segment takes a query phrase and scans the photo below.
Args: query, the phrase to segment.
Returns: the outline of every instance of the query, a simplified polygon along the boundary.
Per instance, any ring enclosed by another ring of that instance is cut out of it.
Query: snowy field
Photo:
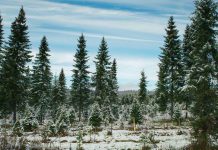
[[[84,129],[83,132],[82,143],[82,147],[86,150],[94,150],[115,149],[141,149],[143,145],[141,138],[142,133],[145,133],[145,135],[153,134],[154,143],[148,142],[145,144],[153,149],[179,149],[183,148],[191,143],[190,138],[190,128],[185,127],[183,126],[179,127],[172,124],[167,123],[157,124],[153,123],[152,126],[148,124],[143,126],[143,125],[139,126],[137,131],[128,130],[132,127],[130,126],[125,129],[121,129],[115,126],[112,131],[112,135],[108,135],[108,130],[103,130],[96,133],[91,133]],[[26,132],[25,131],[24,135],[16,139],[17,140],[21,139],[25,141],[28,149],[36,148],[37,149],[63,149],[69,150],[69,149],[73,150],[77,148],[78,144],[77,136],[78,138],[78,132],[75,128],[71,128],[67,136],[54,137],[50,137],[45,141],[43,141],[40,133]]]

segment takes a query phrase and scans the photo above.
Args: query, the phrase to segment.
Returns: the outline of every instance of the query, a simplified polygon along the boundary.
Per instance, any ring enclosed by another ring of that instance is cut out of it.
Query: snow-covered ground
[[[83,137],[83,142],[82,147],[86,150],[93,150],[116,149],[142,149],[143,144],[140,140],[140,136],[143,132],[147,134],[152,133],[154,136],[154,138],[157,143],[152,145],[153,144],[147,144],[154,149],[165,149],[174,148],[178,149],[188,145],[191,141],[190,140],[190,129],[183,127],[169,126],[168,128],[159,126],[156,126],[149,129],[144,129],[137,131],[124,130],[116,129],[113,130],[112,135],[108,135],[106,130],[101,131],[95,134],[85,134]],[[77,145],[77,132],[72,129],[68,136],[60,137],[49,137],[49,141],[44,143],[40,142],[42,141],[40,134],[36,134],[29,132],[22,136],[27,140],[29,147],[39,147],[55,149],[59,148],[60,149],[76,149]]]

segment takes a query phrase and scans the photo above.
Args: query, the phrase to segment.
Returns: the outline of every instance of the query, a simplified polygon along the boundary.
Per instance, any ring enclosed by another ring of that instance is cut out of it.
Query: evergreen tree
[[[162,56],[160,59],[161,63],[159,65],[159,70],[157,86],[156,95],[156,101],[159,106],[159,110],[162,112],[165,112],[167,110],[168,98],[169,97],[168,94],[167,79],[167,75],[166,68],[167,70],[166,61]]]
[[[4,109],[6,107],[4,102],[3,99],[1,91],[2,93],[2,89],[1,89],[3,81],[2,80],[2,69],[3,55],[3,45],[4,39],[3,34],[4,36],[3,25],[2,20],[3,20],[1,16],[0,14],[0,111],[5,112]]]
[[[116,104],[118,100],[118,90],[119,86],[118,88],[117,73],[117,66],[116,59],[114,59],[112,63],[112,66],[110,72],[110,80],[109,78],[110,92],[109,99],[111,104]]]
[[[107,96],[109,96],[110,93],[108,92],[110,91],[109,86],[109,78],[110,64],[109,59],[110,61],[110,56],[108,55],[108,51],[107,42],[106,42],[104,37],[103,36],[101,43],[99,47],[99,50],[97,55],[95,59],[96,59],[95,63],[96,67],[96,72],[94,73],[93,80],[93,84],[95,88],[95,98],[98,102],[101,108],[102,107]]]
[[[67,93],[66,85],[66,81],[64,73],[64,71],[62,68],[61,71],[59,75],[59,78],[56,77],[58,76],[54,76],[53,85],[52,84],[51,99],[51,115],[54,120],[57,115],[57,113],[66,103],[66,91]]]
[[[192,123],[197,143],[201,149],[209,149],[209,145],[210,137],[217,134],[216,129],[218,128],[217,119],[218,101],[217,88],[218,78],[217,80],[218,71],[217,60],[216,37],[216,33],[215,29],[218,18],[217,8],[217,4],[212,0],[198,0],[194,2],[196,8],[193,15],[192,20],[193,33],[192,38],[194,39],[192,42],[193,46],[193,50],[190,54],[193,60],[192,65],[187,76],[187,89],[193,94],[194,100],[192,111],[194,119]]]
[[[2,96],[4,97],[4,101],[7,102],[8,110],[12,112],[13,112],[13,121],[16,122],[17,111],[21,111],[20,105],[24,105],[25,99],[25,97],[27,90],[26,80],[28,72],[28,68],[27,63],[31,61],[30,48],[30,43],[28,33],[28,27],[26,23],[26,19],[25,14],[23,7],[22,7],[18,15],[15,19],[11,26],[11,33],[9,37],[8,43],[4,52],[4,57],[2,65],[2,80],[4,81],[2,85],[3,87]]]
[[[96,131],[96,128],[101,126],[102,120],[102,116],[101,111],[99,107],[98,103],[95,102],[92,106],[90,118],[89,116],[89,124],[93,127],[95,128]]]
[[[193,39],[192,34],[193,30],[191,26],[187,25],[185,31],[184,37],[183,37],[182,54],[183,73],[183,79],[182,83],[185,88],[186,76],[188,74],[189,70],[190,69],[192,65],[192,61],[193,61],[190,54],[192,53],[193,48],[192,43]],[[186,119],[188,116],[188,108],[191,103],[193,98],[189,91],[183,90],[182,91],[182,97],[181,101],[185,104],[186,108]]]
[[[83,146],[83,132],[80,130],[82,129],[80,129],[76,138],[77,140],[77,145],[76,150],[83,150],[84,149]]]
[[[112,63],[111,70],[110,69],[109,84],[109,97],[108,95],[110,107],[113,114],[115,116],[118,118],[119,117],[118,110],[118,90],[119,86],[118,88],[117,73],[117,66],[116,59],[114,59]]]
[[[72,80],[72,84],[71,88],[72,88],[71,94],[72,98],[72,102],[75,108],[79,108],[76,110],[79,111],[79,122],[81,119],[82,115],[87,108],[90,103],[90,83],[89,72],[88,70],[89,66],[87,65],[88,59],[86,47],[86,42],[85,38],[82,33],[82,35],[79,38],[78,42],[77,49],[75,56],[75,64],[72,66],[74,66]]]
[[[113,114],[112,108],[108,97],[107,99],[106,97],[104,107],[102,108],[103,118],[105,120],[103,120],[105,124],[105,126],[108,126],[110,123],[111,127],[111,131],[112,129],[112,125],[115,120],[115,118]]]
[[[139,87],[140,88],[139,91],[138,95],[139,99],[139,101],[142,105],[142,103],[147,104],[148,104],[147,97],[147,84],[145,74],[143,70],[141,73],[141,77]]]
[[[181,53],[180,42],[178,34],[178,29],[177,31],[176,26],[173,17],[170,17],[168,24],[168,26],[166,30],[167,36],[165,36],[165,43],[163,48],[162,49],[162,53],[160,57],[161,64],[160,65],[159,79],[158,86],[158,94],[157,98],[159,99],[160,103],[163,106],[167,104],[162,104],[161,99],[164,100],[161,98],[165,98],[165,100],[164,101],[170,104],[170,111],[171,119],[173,116],[175,103],[181,99],[180,95],[181,91],[182,83],[182,72]]]
[[[3,20],[0,14],[0,69],[1,71],[3,57],[3,45],[4,39],[3,35],[4,35],[3,27],[3,23],[2,22]]]
[[[26,106],[29,106],[30,101],[31,103],[32,96],[31,92],[32,88],[32,76],[30,67],[28,65],[27,70],[25,83],[26,87],[26,91],[24,96],[25,98],[25,102],[22,107],[25,109],[27,109]]]
[[[134,129],[135,131],[136,127],[136,124],[141,124],[143,119],[143,117],[140,111],[140,109],[141,111],[140,106],[137,100],[134,100],[132,106],[130,114],[131,123],[133,123]]]
[[[51,86],[52,74],[50,70],[50,62],[48,57],[51,55],[49,53],[50,51],[46,37],[44,36],[41,41],[40,47],[39,48],[39,52],[36,56],[35,61],[33,66],[32,83],[32,99],[31,104],[35,106],[37,108],[39,108],[39,119],[40,123],[42,123],[44,119],[45,114],[48,109],[51,99]]]
[[[60,94],[59,83],[57,76],[55,74],[53,81],[51,96],[51,115],[54,120],[57,114],[57,112],[59,108],[61,102],[59,101],[61,101],[60,96],[61,98]]]
[[[66,100],[66,91],[67,93],[66,89],[67,91],[66,86],[66,81],[64,71],[62,67],[59,77],[59,89],[60,97],[60,101],[59,105],[61,105],[65,104]]]
[[[193,46],[192,43],[193,39],[192,34],[193,34],[193,30],[191,26],[187,25],[185,30],[184,39],[183,37],[182,53],[182,60],[184,67],[185,73],[187,73],[189,69],[190,69],[192,65],[192,61],[193,61],[190,54],[191,54],[193,50]]]

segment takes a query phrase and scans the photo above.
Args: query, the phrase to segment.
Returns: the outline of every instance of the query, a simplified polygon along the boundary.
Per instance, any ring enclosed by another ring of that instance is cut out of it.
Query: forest
[[[11,23],[10,34],[7,39],[4,35],[4,19],[0,14],[0,149],[32,150],[45,149],[51,150],[56,149],[74,149],[78,150],[89,149],[140,149],[144,150],[155,149],[162,149],[213,150],[218,149],[218,51],[217,36],[218,14],[217,10],[218,6],[216,0],[195,0],[195,9],[190,16],[190,24],[187,24],[184,35],[180,38],[174,16],[169,17],[168,24],[165,29],[164,44],[161,49],[158,77],[155,91],[149,91],[147,87],[148,82],[146,72],[142,69],[138,82],[138,91],[120,91],[117,76],[117,60],[110,55],[109,46],[106,37],[102,37],[98,47],[96,47],[95,66],[95,72],[90,72],[88,63],[90,56],[88,55],[86,35],[82,33],[78,38],[76,52],[73,58],[71,86],[67,88],[64,68],[60,68],[61,72],[57,75],[51,71],[49,39],[43,34],[36,56],[32,57],[31,44],[25,10],[22,6],[15,20]]]

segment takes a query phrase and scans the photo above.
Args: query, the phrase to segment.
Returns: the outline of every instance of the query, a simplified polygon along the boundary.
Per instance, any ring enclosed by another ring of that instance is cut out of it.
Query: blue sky
[[[97,53],[100,41],[104,35],[108,43],[111,59],[116,58],[118,65],[118,79],[120,90],[137,90],[141,71],[144,70],[146,74],[148,82],[148,90],[154,90],[156,84],[160,51],[160,48],[163,44],[163,39],[169,16],[174,15],[181,39],[186,25],[189,21],[189,18],[194,9],[194,5],[192,0],[142,0],[0,0],[0,9],[3,20],[5,33],[5,37],[9,36],[11,23],[17,15],[22,4],[26,12],[27,21],[29,28],[29,32],[32,48],[33,55],[37,54],[40,41],[43,35],[47,36],[51,53],[51,60],[52,72],[58,75],[63,66],[67,79],[68,87],[71,83],[72,67],[78,38],[82,33],[86,36],[88,54],[90,58],[89,63],[91,72],[95,71],[94,58]]]

